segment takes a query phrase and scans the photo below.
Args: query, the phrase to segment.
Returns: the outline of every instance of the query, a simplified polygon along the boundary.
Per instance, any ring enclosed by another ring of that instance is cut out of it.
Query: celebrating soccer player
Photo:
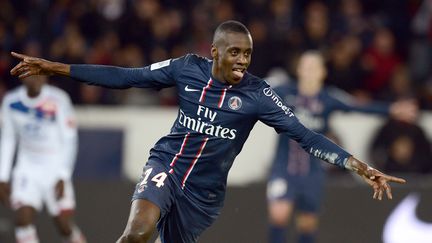
[[[251,34],[244,25],[236,21],[226,21],[219,25],[214,34],[211,50],[212,60],[192,54],[160,62],[141,68],[124,68],[111,66],[79,64],[69,65],[15,53],[11,54],[22,61],[11,70],[11,74],[23,78],[35,75],[65,75],[88,84],[120,89],[133,87],[158,89],[174,86],[178,89],[179,111],[170,133],[159,140],[151,150],[140,181],[137,185],[132,200],[130,216],[124,232],[117,242],[147,242],[156,226],[162,242],[166,243],[185,242],[196,242],[201,233],[213,223],[220,213],[224,200],[228,172],[235,158],[240,152],[250,132],[257,121],[261,121],[296,141],[309,153],[330,163],[356,172],[374,188],[374,198],[381,199],[385,192],[390,199],[392,196],[388,182],[404,183],[403,179],[386,175],[360,161],[325,137],[306,128],[302,125],[291,110],[266,82],[246,71],[251,61],[253,44]]]

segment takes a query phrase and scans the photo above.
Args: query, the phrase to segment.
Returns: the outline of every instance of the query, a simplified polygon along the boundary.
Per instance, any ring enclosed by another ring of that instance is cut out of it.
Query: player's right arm
[[[70,66],[72,65],[62,63],[49,61],[41,58],[33,57],[22,54],[11,52],[12,56],[13,56],[21,61],[9,72],[13,75],[17,76],[21,79],[31,76],[36,75],[48,75],[46,76],[57,75],[70,76]]]
[[[78,64],[67,64],[49,61],[41,58],[32,57],[14,52],[10,53],[21,61],[9,72],[13,75],[17,76],[21,79],[34,75],[61,75],[71,77],[86,84],[118,89],[124,89],[132,87],[145,88],[153,88],[160,89],[166,87],[174,86],[176,77],[186,62],[189,56],[187,55],[183,57],[175,59],[171,59],[160,62],[141,68],[127,68],[104,65]]]
[[[2,112],[2,119],[0,147],[0,200],[4,205],[8,205],[9,203],[10,187],[9,182],[13,163],[13,159],[16,147],[16,141],[17,143],[15,128],[11,116],[9,108],[10,104],[9,100],[10,96],[6,95],[2,103],[1,114]]]

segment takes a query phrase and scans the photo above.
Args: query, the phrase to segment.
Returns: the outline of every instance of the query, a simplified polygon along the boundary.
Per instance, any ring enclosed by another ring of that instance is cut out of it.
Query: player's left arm
[[[374,191],[373,198],[375,199],[382,200],[383,194],[385,192],[388,198],[392,199],[391,187],[388,182],[405,183],[405,179],[387,175],[381,172],[367,164],[359,160],[324,136],[314,132],[306,128],[297,120],[291,124],[289,128],[284,133],[298,142],[304,150],[316,157],[330,163],[357,173],[362,179],[372,187]]]
[[[348,160],[346,164],[346,168],[357,173],[362,179],[372,187],[374,191],[373,198],[375,199],[382,200],[384,192],[386,193],[388,199],[392,199],[392,195],[391,188],[388,183],[391,182],[400,183],[402,184],[407,182],[403,179],[385,174],[380,171],[357,159],[352,156]]]
[[[299,143],[305,151],[318,158],[335,165],[355,172],[363,178],[374,190],[374,194],[373,198],[381,200],[384,190],[390,199],[391,197],[391,189],[387,182],[405,183],[403,179],[386,175],[363,162],[355,158],[349,153],[339,146],[331,141],[323,135],[316,133],[307,128],[296,118],[294,114],[272,90],[270,87],[265,87],[261,96],[259,104],[259,119],[266,124],[275,128],[278,133],[283,133]]]

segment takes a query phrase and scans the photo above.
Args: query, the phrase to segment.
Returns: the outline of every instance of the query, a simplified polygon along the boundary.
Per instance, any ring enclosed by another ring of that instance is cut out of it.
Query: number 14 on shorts
[[[142,192],[147,187],[147,183],[153,169],[154,168],[148,168],[143,174],[143,178],[139,186],[138,192]],[[151,180],[151,181],[156,182],[156,186],[159,188],[162,186],[164,186],[164,182],[167,177],[167,174],[164,172],[160,172],[152,177]]]

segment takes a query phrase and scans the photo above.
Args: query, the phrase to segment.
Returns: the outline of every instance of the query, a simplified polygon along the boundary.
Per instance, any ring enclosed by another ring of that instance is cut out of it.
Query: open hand
[[[26,55],[13,52],[11,52],[11,55],[18,59],[22,60],[10,71],[11,75],[18,76],[18,78],[23,79],[30,76],[37,75],[52,75],[54,74],[53,70],[54,66],[55,66],[53,62],[40,58],[28,56]]]
[[[404,179],[388,175],[385,174],[374,168],[373,168],[366,164],[358,160],[353,157],[351,157],[348,161],[350,168],[358,174],[372,187],[374,191],[373,198],[374,199],[382,200],[384,192],[386,193],[388,199],[392,199],[392,194],[390,185],[387,183],[392,182],[403,184],[407,182]]]
[[[388,175],[385,174],[371,167],[369,167],[366,174],[362,175],[362,178],[372,187],[374,191],[373,198],[375,199],[382,200],[384,192],[385,191],[388,199],[392,199],[392,194],[390,185],[387,183],[392,182],[393,182],[402,184],[407,182],[404,179]]]

